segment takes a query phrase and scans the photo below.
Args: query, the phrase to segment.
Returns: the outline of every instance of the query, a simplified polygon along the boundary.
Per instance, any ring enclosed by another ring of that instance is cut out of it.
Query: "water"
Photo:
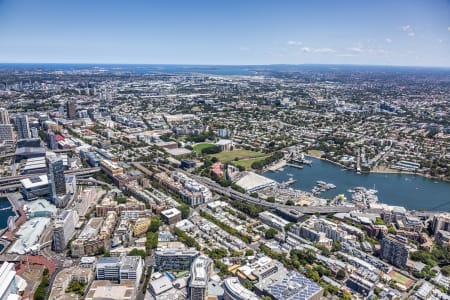
[[[375,188],[378,192],[379,202],[394,205],[403,206],[412,210],[450,211],[450,183],[430,179],[415,175],[403,174],[377,174],[375,173],[359,175],[352,171],[344,170],[332,163],[313,158],[308,158],[314,162],[311,167],[305,165],[303,169],[285,166],[283,171],[275,172],[268,172],[263,175],[279,182],[286,181],[291,177],[297,180],[291,187],[302,190],[309,191],[315,186],[318,179],[326,182],[335,184],[336,188],[322,193],[318,196],[324,198],[332,198],[339,194],[345,194],[347,199],[351,199],[351,195],[347,190],[351,188],[362,186],[368,188]]]
[[[6,228],[7,226],[7,220],[9,216],[13,216],[15,215],[13,211],[10,203],[7,198],[3,197],[1,198],[0,199],[0,229]]]

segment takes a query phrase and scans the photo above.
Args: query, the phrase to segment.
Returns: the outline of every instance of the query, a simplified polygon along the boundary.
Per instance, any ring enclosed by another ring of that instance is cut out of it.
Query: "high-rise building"
[[[202,255],[195,259],[191,266],[190,274],[191,276],[189,284],[189,294],[191,300],[203,300],[207,299],[208,292],[207,294],[208,283],[212,266],[212,260],[206,256]]]
[[[47,133],[47,146],[48,148],[53,150],[58,148],[58,147],[55,134],[53,134],[55,133],[50,131],[50,132]]]
[[[7,141],[13,141],[14,139],[13,130],[13,126],[10,124],[0,124],[0,143]]]
[[[48,166],[49,172],[48,176],[49,184],[49,188],[50,194],[52,201],[57,201],[58,198],[57,195],[66,194],[66,186],[64,174],[64,167],[62,158],[57,156],[53,156],[48,158]]]
[[[18,139],[29,139],[31,136],[29,124],[28,120],[28,116],[23,114],[20,114],[16,116],[16,123],[17,129]]]
[[[8,110],[4,108],[0,108],[0,124],[10,124],[10,120]]]
[[[433,217],[433,221],[432,226],[434,235],[436,236],[439,231],[441,230],[450,232],[450,213],[445,213],[443,214],[437,215]]]
[[[75,101],[71,100],[66,103],[66,107],[67,115],[68,119],[75,119],[76,117],[76,105]]]
[[[54,252],[61,252],[65,250],[67,246],[68,241],[70,240],[74,233],[76,224],[78,221],[78,215],[76,211],[72,210],[64,210],[57,218],[54,223],[53,236],[53,244],[52,244]]]
[[[382,239],[381,244],[381,258],[387,259],[389,263],[401,268],[405,266],[409,255],[408,239],[402,236],[396,235],[387,235]]]

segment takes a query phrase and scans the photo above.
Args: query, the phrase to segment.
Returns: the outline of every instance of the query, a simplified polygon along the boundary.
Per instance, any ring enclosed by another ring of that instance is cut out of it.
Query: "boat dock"
[[[300,169],[303,169],[303,166],[296,164],[290,163],[286,163],[286,165],[292,167]]]

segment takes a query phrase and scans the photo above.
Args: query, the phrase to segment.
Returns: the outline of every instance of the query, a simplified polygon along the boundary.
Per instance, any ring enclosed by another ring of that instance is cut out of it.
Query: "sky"
[[[110,0],[0,0],[0,63],[102,63],[147,64],[206,64],[229,65],[300,64],[352,64],[450,67],[450,0],[298,0],[162,0],[158,1],[148,0],[116,1]]]

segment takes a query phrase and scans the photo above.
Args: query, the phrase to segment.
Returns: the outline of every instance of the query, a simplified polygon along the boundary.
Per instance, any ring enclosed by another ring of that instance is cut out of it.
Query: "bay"
[[[411,210],[450,211],[450,183],[431,179],[416,175],[408,174],[382,174],[378,173],[362,174],[357,174],[352,171],[344,170],[337,166],[329,162],[314,158],[307,157],[312,161],[312,166],[305,165],[303,169],[285,166],[283,171],[271,172],[266,173],[263,175],[279,182],[287,181],[291,177],[297,181],[289,187],[302,190],[309,191],[315,186],[317,181],[320,180],[330,183],[335,184],[336,188],[332,189],[320,194],[319,197],[331,199],[339,194],[343,194],[351,201],[351,194],[347,190],[356,187],[364,187],[370,189],[374,188],[378,191],[377,195],[381,203],[392,205],[402,206]]]
[[[15,215],[13,211],[12,212],[12,207],[10,203],[7,198],[3,197],[1,197],[0,200],[0,229],[6,228],[7,226],[7,221],[9,216],[13,216]]]

